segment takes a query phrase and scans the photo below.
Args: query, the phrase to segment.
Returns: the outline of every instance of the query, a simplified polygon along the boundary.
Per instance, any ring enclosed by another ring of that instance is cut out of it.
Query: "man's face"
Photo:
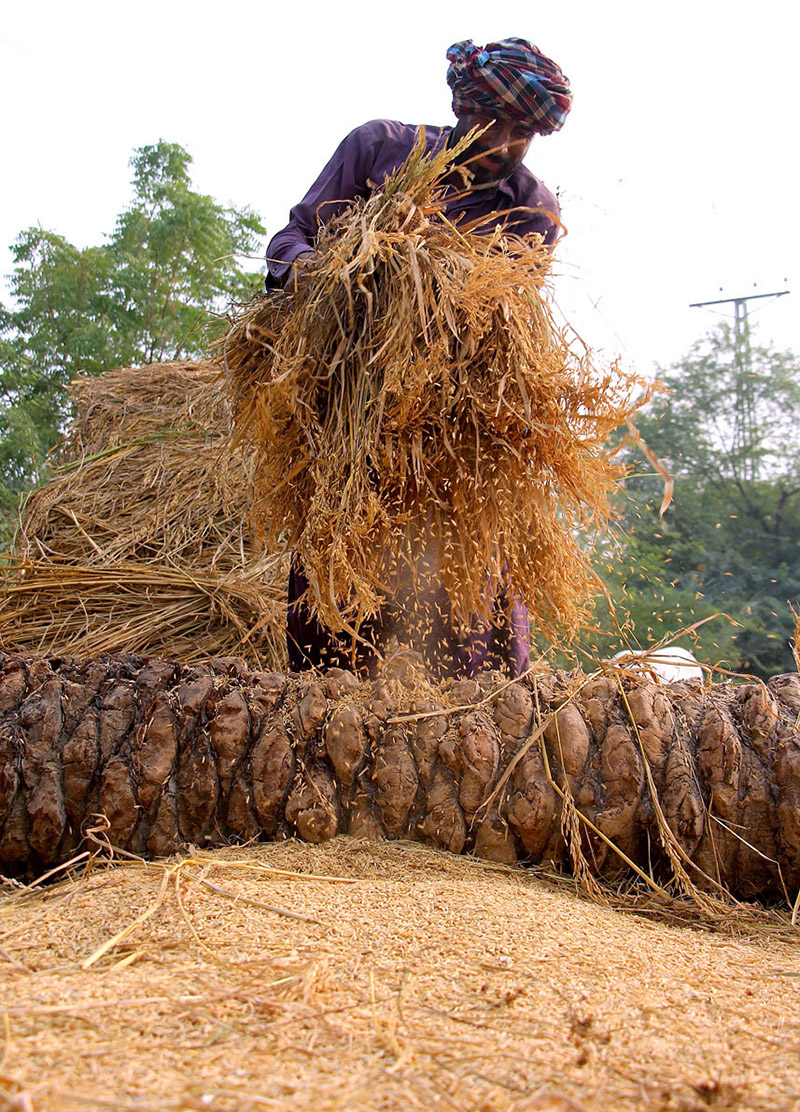
[[[526,121],[500,117],[496,118],[486,113],[463,114],[458,120],[452,134],[452,141],[457,141],[475,129],[487,129],[458,157],[457,161],[472,173],[471,188],[492,184],[508,177],[523,161],[535,132],[530,123]]]

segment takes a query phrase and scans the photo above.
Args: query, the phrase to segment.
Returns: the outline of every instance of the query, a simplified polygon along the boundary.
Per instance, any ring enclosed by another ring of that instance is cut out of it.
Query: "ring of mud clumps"
[[[99,661],[4,656],[0,658],[0,869],[11,875],[31,874],[71,859],[100,814],[110,845],[144,857],[164,857],[188,845],[207,847],[295,836],[317,844],[344,832],[370,840],[410,839],[500,862],[546,862],[571,869],[589,889],[595,877],[613,878],[636,873],[649,884],[672,882],[685,891],[724,889],[739,897],[786,897],[800,885],[800,676],[778,676],[767,684],[711,685],[681,683],[660,687],[627,673],[531,675],[510,684],[497,673],[436,687],[410,675],[364,682],[339,669],[313,679],[252,671],[240,660],[227,658],[192,666],[115,654]]]

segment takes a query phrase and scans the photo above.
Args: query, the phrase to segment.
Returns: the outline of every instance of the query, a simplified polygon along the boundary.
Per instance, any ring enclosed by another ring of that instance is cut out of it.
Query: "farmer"
[[[499,221],[510,234],[538,233],[552,247],[559,229],[557,198],[522,164],[534,136],[560,130],[572,105],[569,83],[557,65],[525,39],[509,38],[479,48],[469,40],[454,44],[448,51],[447,81],[452,91],[456,127],[425,127],[425,146],[429,153],[453,144],[476,129],[483,129],[457,160],[458,165],[445,181],[445,217],[491,232]],[[267,289],[302,280],[303,267],[311,258],[318,229],[358,198],[368,197],[408,157],[421,128],[388,120],[375,120],[356,128],[342,142],[304,199],[291,210],[289,224],[272,238],[267,251]],[[450,622],[449,603],[442,588],[433,586],[414,604],[424,615],[420,646],[430,668],[439,675],[473,675],[488,666],[503,666],[516,677],[530,665],[529,626],[526,609],[518,602],[509,603],[501,590],[496,596],[492,623],[476,621],[470,629],[456,629]],[[351,637],[336,637],[321,626],[300,600],[309,585],[298,561],[294,560],[289,581],[288,646],[290,668],[294,670],[333,665],[371,668],[397,623],[392,607],[361,628],[355,652]]]

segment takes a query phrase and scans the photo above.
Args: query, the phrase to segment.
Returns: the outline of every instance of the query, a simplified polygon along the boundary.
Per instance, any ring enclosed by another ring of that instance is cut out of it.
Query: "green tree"
[[[13,248],[16,268],[11,280],[16,307],[10,311],[0,306],[0,462],[7,495],[11,498],[33,480],[46,453],[57,439],[65,418],[67,387],[72,377],[82,369],[95,374],[113,363],[114,332],[106,325],[104,288],[111,264],[104,248],[76,249],[59,235],[39,229],[28,229],[19,236]]]
[[[119,218],[108,248],[111,266],[105,292],[108,302],[108,317],[125,344],[125,363],[152,362],[202,352],[208,342],[208,330],[198,327],[209,315],[223,311],[231,300],[246,300],[254,291],[252,278],[242,272],[236,257],[253,253],[264,230],[255,214],[249,210],[224,209],[211,198],[192,191],[188,171],[191,159],[180,146],[164,143],[139,149],[132,158],[134,202]]]
[[[189,173],[191,158],[179,145],[162,142],[136,150],[131,161],[133,198],[103,246],[78,249],[57,233],[34,227],[21,232],[13,247],[14,269],[10,281],[13,303],[9,309],[0,305],[0,510],[7,534],[19,494],[36,481],[47,452],[60,438],[68,413],[68,384],[78,372],[98,374],[114,367],[204,355],[230,301],[244,301],[253,294],[257,279],[243,270],[238,259],[257,252],[263,229],[254,211],[225,206],[192,189]]]
[[[732,329],[723,325],[693,347],[687,358],[660,376],[670,391],[637,421],[641,434],[676,477],[674,502],[662,521],[658,513],[663,490],[659,479],[639,465],[620,498],[622,542],[618,556],[602,573],[628,632],[644,647],[716,612],[725,612],[734,623],[717,618],[697,633],[698,647],[705,660],[764,677],[794,667],[790,645],[794,622],[790,608],[800,597],[800,365],[793,354],[755,346],[743,362]],[[607,651],[619,636],[600,639],[597,651]],[[601,606],[598,622],[607,629],[614,624]],[[745,397],[747,421],[738,420]]]

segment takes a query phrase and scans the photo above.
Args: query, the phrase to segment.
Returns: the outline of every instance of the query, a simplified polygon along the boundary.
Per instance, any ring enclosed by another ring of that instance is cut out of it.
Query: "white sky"
[[[560,197],[569,236],[560,249],[558,298],[564,312],[589,343],[646,371],[679,358],[716,320],[709,311],[688,308],[690,302],[791,288],[791,296],[750,304],[757,339],[800,352],[800,239],[798,46],[800,7],[796,0],[674,0],[670,5],[637,0],[567,0],[547,4],[506,0],[497,16],[491,3],[352,0],[348,3],[230,0],[226,3],[139,0],[134,4],[65,0],[4,1],[0,32],[0,93],[3,119],[0,248],[9,246],[20,230],[38,222],[81,246],[101,243],[130,197],[128,160],[134,147],[164,139],[182,144],[193,157],[193,185],[221,201],[255,207],[271,235],[286,222],[290,205],[301,197],[347,130],[368,119],[387,116],[409,123],[452,123],[444,53],[453,41],[471,37],[477,44],[514,34],[530,39],[560,64],[573,85],[575,105],[562,133],[535,140],[526,162]],[[11,252],[3,251],[2,274],[11,270]]]

